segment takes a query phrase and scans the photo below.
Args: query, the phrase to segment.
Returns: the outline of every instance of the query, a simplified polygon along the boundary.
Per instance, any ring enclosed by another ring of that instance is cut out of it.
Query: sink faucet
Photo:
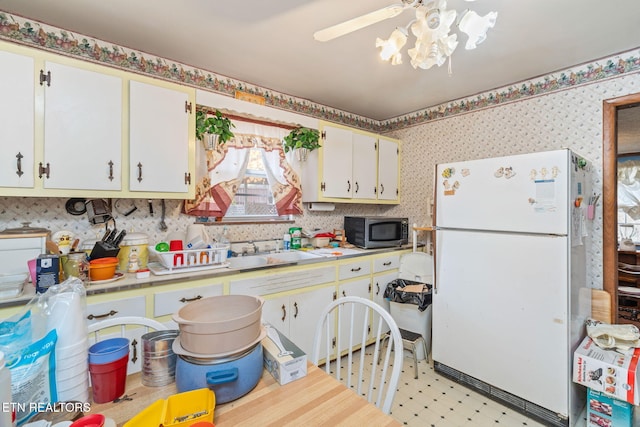
[[[252,249],[252,253],[254,254],[258,254],[259,252],[259,250],[257,246],[254,242],[251,241],[247,242],[247,243],[251,245],[251,247],[243,246],[242,249],[242,255],[245,256],[249,254],[250,249]]]

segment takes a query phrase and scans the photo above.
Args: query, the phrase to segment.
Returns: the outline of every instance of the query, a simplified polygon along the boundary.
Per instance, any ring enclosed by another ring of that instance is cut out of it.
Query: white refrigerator
[[[433,301],[432,351],[436,371],[458,381],[549,425],[573,425],[585,403],[586,389],[571,382],[572,355],[585,333],[584,321],[591,313],[590,292],[586,281],[585,220],[589,195],[590,164],[570,150],[560,150],[436,165],[435,216],[435,283]]]

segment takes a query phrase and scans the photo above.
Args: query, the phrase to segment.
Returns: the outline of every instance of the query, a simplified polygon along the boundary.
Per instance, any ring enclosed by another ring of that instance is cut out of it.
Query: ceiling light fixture
[[[378,38],[376,42],[376,47],[382,47],[380,55],[383,60],[391,60],[392,65],[402,64],[402,59],[400,50],[407,41],[405,36],[404,43],[395,43],[397,32],[407,34],[409,27],[416,38],[415,46],[407,51],[413,68],[429,69],[434,65],[442,66],[449,58],[449,73],[451,73],[451,56],[459,44],[457,33],[450,33],[458,14],[456,10],[447,9],[447,0],[438,0],[426,1],[422,0],[412,4],[415,9],[416,18],[409,23],[406,28],[394,30],[390,38],[386,40]],[[468,50],[475,49],[481,42],[485,40],[487,31],[495,25],[498,12],[491,12],[484,16],[478,15],[475,11],[465,10],[458,21],[457,28],[468,37],[465,47]],[[388,46],[392,45],[398,49],[393,50]]]
[[[388,39],[376,38],[376,47],[380,49],[380,57],[386,61],[390,61],[392,65],[397,65],[402,63],[401,49],[406,45],[410,29],[416,40],[414,47],[407,50],[411,65],[415,68],[428,69],[435,65],[441,66],[449,58],[449,73],[451,73],[451,56],[459,44],[457,34],[451,34],[451,30],[458,15],[457,10],[447,9],[447,0],[402,0],[402,4],[391,5],[386,7],[316,32],[313,37],[319,41],[327,41],[386,19],[392,18],[400,14],[405,8],[415,8],[415,19],[409,22],[406,27],[398,27],[393,31]],[[485,40],[488,29],[494,27],[497,17],[497,12],[491,12],[483,16],[467,9],[461,14],[460,18],[455,26],[468,37],[465,47],[469,51]]]

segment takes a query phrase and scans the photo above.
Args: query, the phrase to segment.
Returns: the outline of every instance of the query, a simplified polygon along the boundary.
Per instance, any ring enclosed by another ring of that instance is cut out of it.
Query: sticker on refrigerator
[[[555,199],[555,179],[541,179],[534,181],[536,194],[535,193],[535,198],[529,198],[529,202],[533,205],[535,212],[550,212],[556,210]]]
[[[460,183],[457,181],[453,182],[455,183],[451,183],[447,180],[443,180],[444,191],[444,195],[446,196],[455,195],[455,191],[460,187]]]

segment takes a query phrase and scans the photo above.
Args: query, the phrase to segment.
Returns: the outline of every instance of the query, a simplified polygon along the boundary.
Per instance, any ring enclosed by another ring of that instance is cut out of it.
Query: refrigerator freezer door
[[[554,236],[438,230],[436,234],[436,290],[434,294],[432,344],[434,360],[557,413],[568,415],[570,364],[568,337],[568,258],[566,236]]]
[[[437,227],[485,230],[497,230],[551,234],[568,234],[567,223],[569,205],[574,201],[568,201],[571,151],[567,150],[552,151],[437,165],[436,179],[436,223]]]

